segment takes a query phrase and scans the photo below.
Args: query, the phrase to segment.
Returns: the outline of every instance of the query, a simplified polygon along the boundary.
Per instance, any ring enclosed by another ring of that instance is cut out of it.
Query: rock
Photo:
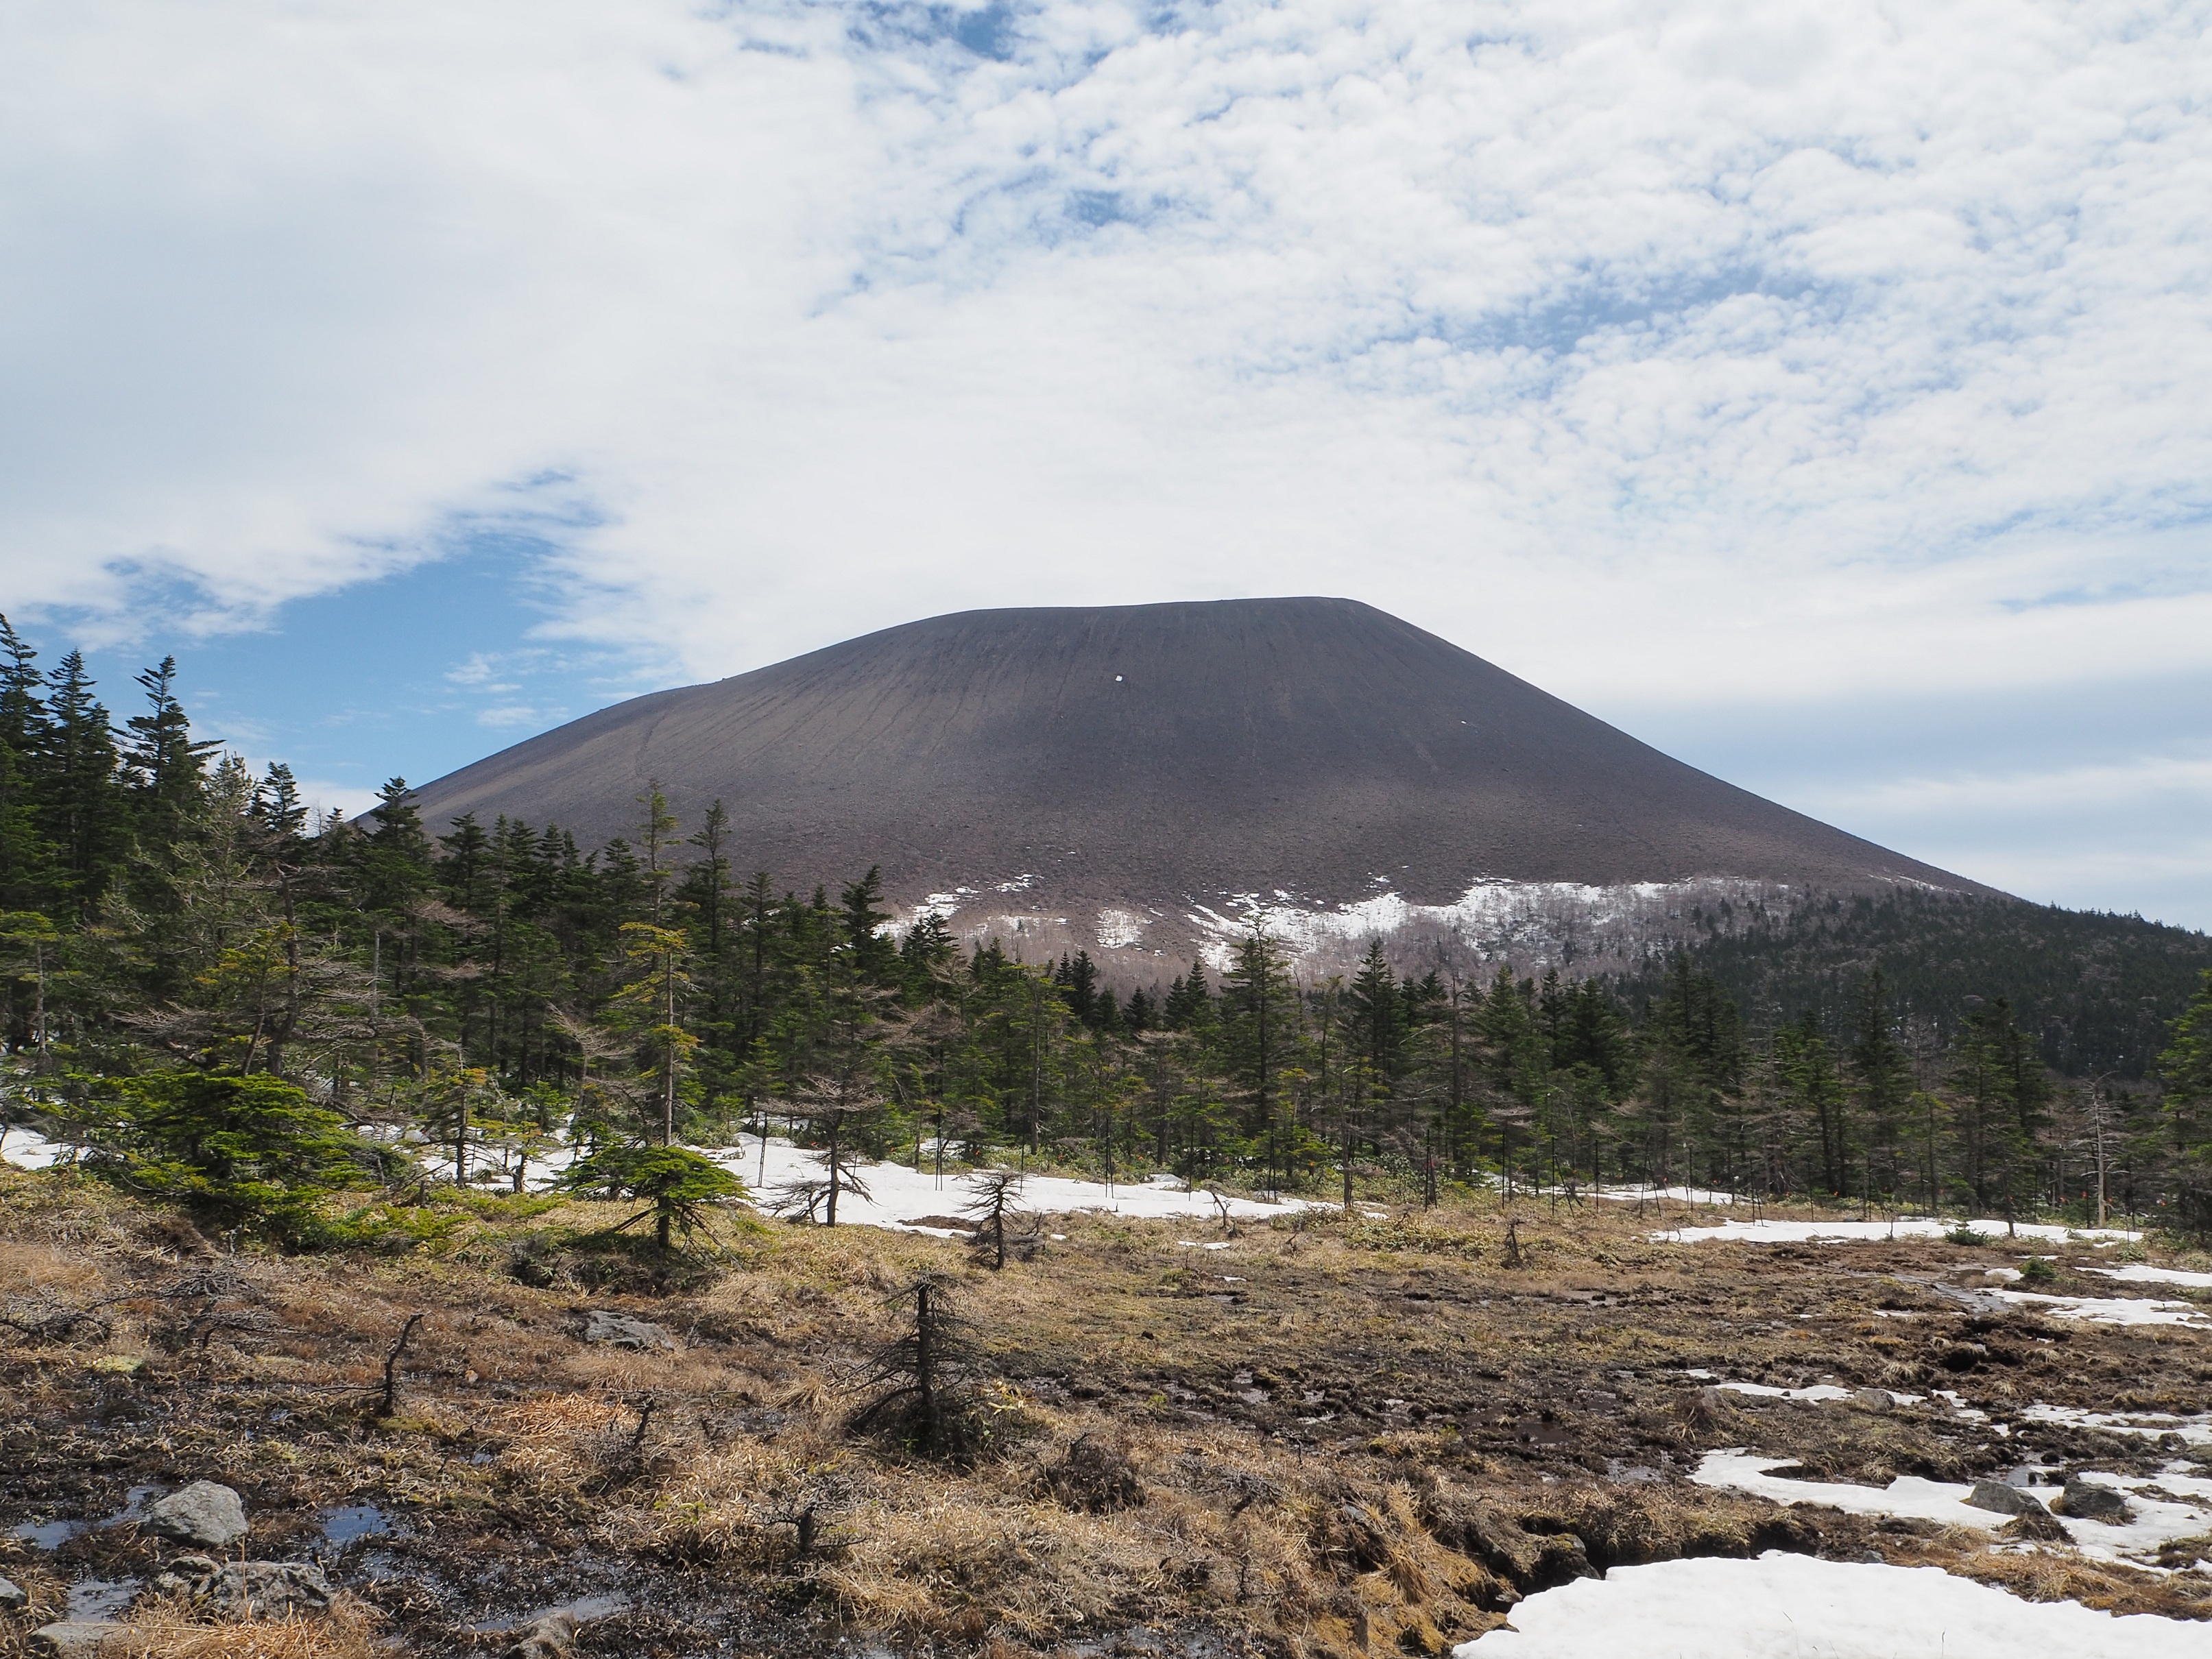
[[[586,1310],[584,1340],[640,1350],[658,1348],[673,1350],[677,1346],[672,1334],[661,1326],[609,1310]]]
[[[337,1594],[319,1568],[311,1564],[256,1561],[225,1564],[210,1577],[198,1592],[215,1610],[228,1616],[283,1618],[295,1614],[327,1611]]]
[[[28,1595],[24,1589],[9,1579],[0,1577],[0,1608],[19,1610],[27,1606]]]
[[[2044,1510],[2039,1501],[2025,1491],[2004,1482],[1984,1480],[1977,1482],[1965,1501],[1969,1505],[1993,1512],[2014,1516]]]
[[[1887,1413],[1896,1408],[1896,1398],[1887,1390],[1876,1388],[1863,1388],[1853,1391],[1849,1402],[1856,1407],[1872,1413]]]
[[[125,1627],[116,1622],[102,1620],[68,1620],[46,1626],[32,1633],[30,1651],[46,1659],[99,1659],[103,1643],[111,1636],[121,1636]]]
[[[217,1549],[224,1548],[245,1535],[249,1528],[240,1498],[234,1489],[212,1482],[200,1480],[152,1505],[144,1524],[155,1534],[182,1542]]]
[[[572,1651],[580,1623],[575,1615],[563,1609],[539,1616],[520,1632],[514,1644],[507,1650],[508,1659],[562,1659]]]
[[[2070,1518],[2092,1520],[2110,1524],[2125,1524],[2135,1518],[2135,1511],[2118,1491],[2086,1480],[2077,1476],[2069,1478],[2055,1508]]]
[[[317,1565],[264,1561],[219,1563],[204,1555],[190,1554],[176,1558],[154,1584],[157,1591],[179,1593],[209,1603],[215,1611],[231,1616],[281,1617],[327,1610],[337,1594]]]

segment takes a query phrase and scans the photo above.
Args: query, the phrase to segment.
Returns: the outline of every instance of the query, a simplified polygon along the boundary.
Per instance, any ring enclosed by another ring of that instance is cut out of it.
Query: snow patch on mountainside
[[[1335,971],[1380,938],[1395,956],[1430,954],[1440,944],[1464,961],[1513,963],[1518,969],[1586,963],[1629,966],[1693,934],[1732,928],[1756,917],[1780,918],[1809,896],[1806,890],[1781,884],[1721,878],[1603,885],[1481,878],[1449,903],[1412,901],[1380,875],[1370,878],[1376,891],[1358,899],[1333,900],[1285,888],[1186,896],[1170,912],[1137,901],[1082,904],[1078,918],[1058,913],[1054,883],[1027,873],[1011,882],[982,878],[934,892],[903,910],[886,931],[898,935],[933,915],[969,944],[997,937],[1009,951],[1036,961],[1077,949],[1091,950],[1105,965],[1137,957],[1187,961],[1195,953],[1216,971],[1225,970],[1255,923],[1278,941],[1290,957],[1311,971]]]
[[[1784,884],[1703,877],[1686,881],[1606,885],[1481,878],[1450,903],[1425,905],[1389,888],[1360,900],[1334,903],[1296,898],[1281,891],[1231,895],[1217,906],[1194,902],[1190,921],[1210,936],[1205,954],[1218,965],[1225,966],[1236,943],[1259,924],[1297,957],[1333,955],[1377,938],[1388,942],[1405,935],[1448,938],[1486,958],[1527,957],[1547,963],[1638,955],[1646,945],[1680,935],[1692,915],[1730,918],[1738,911],[1785,912],[1797,895]]]

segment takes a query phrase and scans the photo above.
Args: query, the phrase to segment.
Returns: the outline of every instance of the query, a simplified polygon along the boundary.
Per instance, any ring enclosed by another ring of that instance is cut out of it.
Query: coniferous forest
[[[1773,925],[1720,927],[1627,980],[1403,969],[1376,941],[1355,974],[1315,981],[1255,932],[1219,970],[1194,962],[1163,985],[1109,985],[1087,956],[1024,963],[1007,939],[957,942],[934,917],[896,933],[876,872],[804,892],[749,867],[719,808],[687,824],[648,792],[631,836],[586,848],[554,824],[422,822],[399,779],[362,820],[311,817],[284,765],[260,774],[192,732],[169,659],[138,676],[133,708],[117,717],[74,652],[48,669],[0,618],[0,972],[8,1122],[37,1129],[113,1179],[302,1243],[382,1213],[367,1195],[437,1178],[520,1188],[527,1159],[573,1146],[586,1176],[642,1192],[696,1180],[657,1150],[774,1131],[818,1149],[831,1188],[848,1164],[944,1148],[1116,1180],[1152,1173],[1329,1198],[1389,1189],[1414,1200],[1479,1179],[1571,1197],[1594,1186],[1683,1185],[1873,1208],[2095,1220],[2100,1173],[2108,1212],[2203,1231],[2212,1216],[2212,940],[2179,930],[1994,900],[1843,898]]]

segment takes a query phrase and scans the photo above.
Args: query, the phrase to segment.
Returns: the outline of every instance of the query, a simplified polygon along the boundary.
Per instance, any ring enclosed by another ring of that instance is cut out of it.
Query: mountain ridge
[[[1848,891],[1901,884],[1983,895],[1992,890],[1821,823],[1687,766],[1417,626],[1351,599],[1303,598],[963,611],[886,629],[721,681],[647,694],[537,736],[422,787],[417,800],[434,831],[464,812],[558,823],[588,842],[629,831],[655,780],[688,830],[720,798],[737,861],[801,890],[881,866],[888,893],[907,909],[934,903],[967,932],[992,908],[1099,942],[1106,909],[1141,921],[1138,933],[1208,931],[1189,908],[1275,902],[1334,909],[1395,892],[1413,906],[1456,906],[1482,884],[1577,884],[1598,890],[1717,882]]]

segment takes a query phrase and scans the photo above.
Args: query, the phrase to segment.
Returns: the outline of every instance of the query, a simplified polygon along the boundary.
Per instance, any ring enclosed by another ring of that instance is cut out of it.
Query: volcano
[[[1628,914],[1680,918],[1901,884],[1975,894],[1990,890],[1795,812],[1673,759],[1440,637],[1351,599],[1301,598],[961,612],[895,627],[727,679],[626,701],[491,756],[420,790],[419,806],[434,830],[464,813],[560,824],[586,844],[635,831],[641,796],[657,780],[687,832],[721,800],[736,866],[801,891],[880,866],[888,892],[908,914],[933,907],[962,933],[1008,932],[1042,950],[1078,943],[1105,958],[1176,957],[1263,919],[1299,949],[1413,927],[1486,950],[1516,930],[1572,948]]]

